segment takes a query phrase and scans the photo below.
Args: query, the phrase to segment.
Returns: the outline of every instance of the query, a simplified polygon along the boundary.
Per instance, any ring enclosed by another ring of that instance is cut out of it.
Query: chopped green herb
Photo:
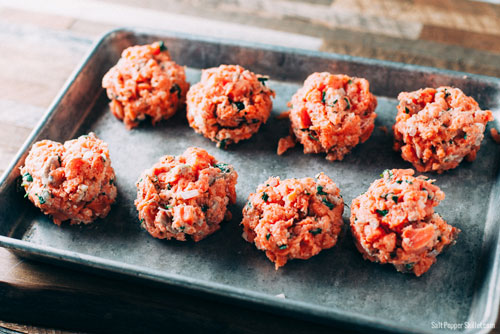
[[[39,203],[42,205],[46,203],[46,200],[44,199],[45,198],[37,194],[35,194],[38,198],[39,199]]]
[[[386,200],[387,200],[387,198],[388,194],[383,194],[385,195],[381,195],[380,198],[382,198]]]
[[[202,211],[205,212],[208,210],[208,205],[204,204],[203,204],[201,208]]]
[[[245,110],[245,106],[243,102],[234,102],[234,103],[239,111],[243,110],[244,108]]]
[[[393,177],[393,174],[391,170],[387,169],[386,168],[383,172],[383,173],[380,174],[380,177],[384,177],[387,172],[388,174],[390,179],[391,178]]]
[[[277,247],[281,250],[288,248],[286,247],[288,247],[285,243],[285,245],[281,245]]]
[[[167,183],[167,190],[171,190],[172,189],[172,185],[169,183]]]
[[[405,268],[410,271],[413,269],[415,264],[413,263],[407,263],[409,264],[405,264]]]
[[[336,206],[325,198],[322,199],[323,204],[324,204],[331,210]]]
[[[396,183],[401,184],[402,184],[403,181],[401,180],[397,180]]]
[[[26,192],[24,196],[24,198],[28,197],[29,196],[29,192]]]
[[[350,109],[351,108],[349,100],[347,97],[344,97],[344,99],[347,104],[347,109]]]
[[[308,196],[311,195],[307,190],[304,194]]]
[[[318,185],[317,188],[317,193],[320,195],[326,195],[328,194],[323,191],[323,186]]]
[[[111,178],[109,181],[109,185],[113,185],[115,181],[114,178]]]
[[[23,174],[23,181],[29,182],[33,182],[33,179],[31,175],[29,174],[31,173],[25,172],[27,173]]]
[[[405,182],[409,184],[413,184],[413,182],[408,180],[405,180]]]
[[[228,164],[224,163],[218,163],[213,166],[214,167],[219,169],[224,173],[228,173],[232,170],[231,169]]]
[[[464,140],[467,139],[467,134],[464,135]]]
[[[395,203],[399,203],[398,202],[399,197],[395,195],[393,197],[392,195],[392,199]]]
[[[317,228],[313,230],[308,231],[313,235],[316,235],[321,233],[322,231],[322,229],[321,228]]]
[[[269,195],[265,192],[263,192],[262,197],[262,198],[266,203],[269,198]]]
[[[270,78],[264,77],[258,77],[258,81],[260,81],[263,86],[266,86],[265,82]]]
[[[159,47],[160,51],[164,51],[168,50],[163,41],[159,41],[158,44],[159,42]]]
[[[182,231],[186,230],[185,229],[185,226],[181,226],[178,228]]]
[[[168,210],[172,208],[174,206],[170,205],[164,205],[164,208]]]
[[[405,113],[407,114],[411,113],[410,112],[409,108],[405,107]]]
[[[314,136],[310,133],[308,134],[309,138],[310,138],[315,141],[319,141],[319,139]]]
[[[386,216],[387,215],[389,211],[387,210],[382,210],[376,209],[376,211],[379,215],[384,216]]]
[[[352,79],[349,79],[348,82],[348,84],[352,84],[353,80],[352,82]]]
[[[251,202],[249,200],[246,205],[247,207],[252,208],[253,206]]]
[[[325,97],[326,93],[324,90],[322,93],[322,100],[321,100],[324,105],[325,103]]]
[[[445,98],[447,98],[452,95],[445,89]]]
[[[141,224],[145,223],[144,222],[144,218],[141,218],[140,221]]]
[[[173,84],[171,88],[170,89],[170,93],[178,92],[177,93],[177,95],[180,100],[181,96],[181,89],[178,84]]]
[[[266,240],[269,240],[271,236],[271,235],[269,232],[266,236]]]
[[[63,164],[62,163],[62,161],[61,156],[57,155],[59,165]]]

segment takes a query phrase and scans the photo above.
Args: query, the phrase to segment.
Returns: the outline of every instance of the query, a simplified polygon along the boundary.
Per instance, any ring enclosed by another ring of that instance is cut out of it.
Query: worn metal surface
[[[392,127],[396,112],[396,97],[399,92],[428,86],[453,85],[476,98],[481,106],[493,110],[496,118],[500,118],[500,80],[454,72],[341,56],[258,45],[248,45],[179,35],[131,30],[117,30],[103,37],[70,80],[1,180],[0,189],[0,245],[10,248],[23,255],[70,263],[85,269],[94,268],[149,279],[201,293],[206,293],[233,301],[247,303],[326,322],[335,322],[390,331],[435,332],[433,322],[463,323],[467,321],[494,323],[498,311],[499,293],[499,262],[500,186],[499,179],[500,149],[487,134],[476,161],[472,163],[464,162],[457,168],[442,175],[430,175],[447,195],[436,210],[450,223],[462,230],[456,245],[440,256],[430,271],[419,278],[396,272],[392,266],[366,262],[355,248],[348,230],[349,208],[344,212],[345,232],[336,246],[307,261],[295,260],[276,272],[264,254],[241,238],[241,211],[249,193],[270,176],[303,177],[325,172],[337,183],[347,203],[366,190],[385,168],[411,168],[392,148],[392,136],[376,128],[370,139],[356,148],[341,162],[327,162],[322,155],[303,155],[299,146],[282,156],[275,155],[278,139],[287,134],[289,122],[272,117],[253,138],[224,150],[217,149],[213,143],[191,130],[182,112],[154,127],[145,123],[130,132],[108,110],[106,97],[101,85],[101,77],[117,60],[125,47],[161,39],[165,41],[173,57],[178,63],[188,66],[187,77],[192,84],[199,80],[200,69],[226,63],[236,63],[272,78],[268,85],[276,91],[273,116],[287,109],[286,103],[309,73],[325,70],[368,78],[378,99],[376,126]],[[223,223],[221,230],[199,243],[155,240],[140,228],[134,204],[136,181],[140,173],[166,154],[178,155],[190,146],[202,147],[221,161],[233,164],[239,174],[237,189],[238,203],[232,207],[233,220]],[[119,195],[109,216],[89,226],[55,226],[16,190],[17,167],[21,165],[31,144],[40,139],[65,140],[92,131],[109,144]],[[486,332],[476,328],[471,332]],[[283,293],[287,298],[276,298]]]

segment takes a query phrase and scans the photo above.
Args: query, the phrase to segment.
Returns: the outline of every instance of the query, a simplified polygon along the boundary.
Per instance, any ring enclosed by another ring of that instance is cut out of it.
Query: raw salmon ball
[[[358,250],[362,253],[364,258],[374,262],[389,263],[395,266],[398,271],[414,273],[417,277],[426,272],[436,261],[436,257],[448,246],[454,244],[460,230],[446,223],[439,214],[434,213],[434,208],[445,198],[445,194],[425,176],[414,177],[413,169],[394,169],[384,171],[381,179],[375,180],[366,192],[353,200],[351,207],[351,229]]]
[[[341,160],[359,143],[365,142],[370,136],[374,128],[374,121],[376,117],[375,109],[377,105],[376,97],[369,91],[369,83],[366,79],[351,77],[344,75],[334,75],[327,72],[311,74],[305,81],[303,87],[296,92],[289,104],[291,108],[289,115],[291,122],[291,136],[280,139],[277,152],[280,156],[289,148],[293,147],[296,140],[304,146],[304,153],[326,153],[326,160]]]
[[[123,121],[127,129],[138,126],[139,122],[149,117],[153,125],[163,119],[167,119],[174,115],[185,103],[185,98],[189,85],[186,81],[184,68],[173,61],[163,42],[156,42],[149,45],[133,46],[124,50],[118,63],[108,71],[103,78],[102,85],[107,91],[107,95],[111,100],[110,107],[111,111],[118,119]]]
[[[111,164],[107,144],[97,138],[93,133],[62,143],[46,140],[35,143],[31,149],[20,172],[22,176],[22,184],[30,201],[46,215],[51,215],[55,224],[60,225],[62,221],[70,220],[71,224],[90,223],[97,218],[105,218],[109,212],[111,204],[115,201],[117,191],[114,184],[115,174]]]
[[[474,161],[482,140],[487,122],[492,121],[493,117],[490,110],[481,110],[474,99],[465,95],[460,89],[449,87],[440,87],[436,89],[427,88],[412,92],[401,92],[398,97],[399,101],[397,117],[393,129],[395,138],[394,149],[401,152],[402,158],[411,163],[420,172],[434,171],[440,173],[446,170],[456,168],[465,157],[468,161]]]
[[[333,247],[336,243],[343,224],[342,216],[344,208],[344,203],[337,185],[328,177],[322,173],[315,178],[290,179],[282,180],[278,177],[271,177],[263,184],[259,185],[255,193],[250,194],[248,201],[243,210],[243,238],[249,242],[254,242],[257,248],[266,252],[267,257],[274,263],[276,269],[285,265],[288,260],[295,259],[308,259],[325,249]]]
[[[142,225],[153,237],[170,239],[174,238],[183,241],[189,236],[195,241],[200,241],[220,228],[220,222],[231,219],[231,214],[227,207],[236,201],[235,187],[238,175],[232,166],[218,161],[201,148],[189,148],[179,157],[165,156],[150,169],[146,170],[141,176],[137,184],[137,198],[135,202]]]
[[[222,65],[217,68],[203,69],[200,82],[192,86],[187,95],[187,117],[189,124],[196,132],[217,143],[217,147],[224,148],[228,145],[249,138],[259,130],[261,124],[266,123],[272,109],[272,97],[276,96],[274,92],[265,85],[267,78],[253,73],[237,65]]]

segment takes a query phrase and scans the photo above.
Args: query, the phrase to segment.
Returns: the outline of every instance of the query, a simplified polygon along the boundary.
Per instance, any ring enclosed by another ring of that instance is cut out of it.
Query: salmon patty
[[[494,120],[490,110],[481,110],[473,98],[465,95],[460,89],[449,87],[419,89],[418,91],[400,93],[398,97],[399,102],[396,122],[393,128],[395,140],[394,149],[401,152],[402,158],[411,163],[420,172],[432,171],[439,173],[457,167],[465,157],[469,162],[474,160],[484,137],[484,133],[487,122]]]
[[[395,266],[398,271],[414,273],[417,277],[426,272],[436,261],[436,257],[448,246],[454,244],[460,230],[446,223],[440,215],[434,212],[434,208],[445,198],[445,194],[425,176],[414,177],[414,169],[394,169],[384,171],[381,179],[375,180],[366,192],[353,200],[351,207],[351,229],[358,250],[362,253],[364,258],[374,262],[389,263]]]
[[[243,238],[249,242],[254,243],[258,249],[263,250],[271,261],[275,263],[275,269],[285,265],[289,259],[308,259],[317,254],[322,250],[333,247],[336,243],[343,224],[342,216],[344,208],[344,203],[337,185],[328,177],[322,173],[315,178],[290,179],[282,180],[278,177],[271,177],[263,184],[259,185],[255,193],[250,194],[248,201],[243,210]]]
[[[110,210],[111,205],[115,200],[117,193],[115,183],[115,174],[111,164],[107,144],[100,140],[93,132],[77,139],[67,141],[63,144],[49,140],[43,140],[34,144],[20,170],[22,177],[22,185],[29,200],[45,214],[52,216],[53,222],[58,225],[69,219],[71,224],[90,223],[96,219],[106,217]]]
[[[135,128],[146,116],[150,117],[153,125],[163,119],[167,119],[173,116],[185,103],[185,98],[189,85],[186,81],[185,69],[171,60],[169,52],[163,42],[156,42],[149,45],[132,46],[124,50],[117,64],[108,71],[103,78],[102,85],[107,91],[107,95],[111,101],[110,106],[111,111],[118,119],[123,121],[127,129]]]
[[[291,135],[279,140],[277,153],[280,155],[295,145],[295,141],[300,142],[303,146],[304,153],[326,153],[326,159],[333,161],[342,159],[357,145],[366,141],[370,136],[374,128],[374,121],[376,117],[375,109],[377,105],[377,101],[374,95],[369,91],[369,83],[366,79],[351,77],[344,75],[334,75],[327,72],[311,74],[305,81],[303,87],[296,92],[289,104],[291,108],[289,115],[291,123]]]
[[[272,99],[275,95],[274,91],[267,87],[265,83],[268,78],[251,72],[238,65],[222,65],[218,67],[203,70],[200,82],[192,86],[187,95],[187,117],[189,124],[196,132],[217,143],[217,147],[224,148],[233,143],[237,143],[242,140],[248,139],[259,130],[260,126],[266,122],[270,115],[272,108]]]
[[[236,201],[235,187],[238,175],[232,166],[218,161],[201,148],[189,148],[179,157],[165,156],[150,169],[144,171],[137,183],[137,198],[135,202],[142,226],[154,237],[185,241],[188,236],[195,241],[199,241],[218,230],[222,221],[231,218],[231,214],[227,207]]]

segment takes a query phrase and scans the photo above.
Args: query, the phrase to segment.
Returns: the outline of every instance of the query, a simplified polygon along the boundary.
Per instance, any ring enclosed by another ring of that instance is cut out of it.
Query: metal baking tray
[[[447,221],[462,230],[456,245],[438,257],[437,263],[422,277],[398,273],[392,266],[375,264],[364,260],[355,247],[348,228],[350,210],[346,208],[344,215],[345,230],[337,245],[306,261],[296,259],[277,271],[263,253],[241,238],[241,211],[249,193],[270,176],[286,178],[312,176],[323,171],[336,182],[347,203],[366,190],[385,168],[411,168],[392,148],[392,135],[385,133],[379,127],[391,128],[395,118],[398,93],[428,86],[450,85],[458,87],[476,99],[483,108],[490,108],[500,120],[500,79],[402,64],[324,53],[155,31],[122,29],[109,32],[98,41],[70,79],[2,177],[0,185],[0,245],[21,255],[90,270],[98,270],[151,280],[190,292],[321,322],[361,329],[413,333],[457,332],[446,328],[446,324],[461,324],[469,333],[485,333],[496,320],[499,302],[500,150],[487,132],[476,160],[472,163],[464,162],[457,168],[440,175],[430,175],[447,195],[437,210]],[[174,60],[187,67],[187,76],[192,85],[200,79],[200,69],[226,64],[239,64],[251,70],[271,77],[269,84],[276,92],[272,116],[255,136],[226,150],[217,149],[213,143],[193,131],[188,125],[183,112],[155,126],[144,124],[129,132],[109,111],[107,98],[101,84],[102,76],[118,59],[123,49],[132,45],[149,43],[164,39]],[[133,202],[136,196],[135,183],[140,173],[166,154],[178,155],[190,146],[202,147],[221,161],[233,164],[239,174],[237,189],[237,204],[232,207],[233,219],[222,224],[222,229],[199,243],[157,240],[141,229]],[[63,141],[93,131],[109,145],[118,191],[117,201],[108,217],[87,226],[56,226],[17,191],[18,168],[23,162],[31,145],[42,138]],[[308,75],[318,70],[368,78],[379,102],[375,130],[369,141],[355,148],[343,161],[329,162],[321,155],[303,155],[300,145],[281,156],[276,156],[277,140],[288,133],[289,122],[273,117],[287,109],[287,102]]]

